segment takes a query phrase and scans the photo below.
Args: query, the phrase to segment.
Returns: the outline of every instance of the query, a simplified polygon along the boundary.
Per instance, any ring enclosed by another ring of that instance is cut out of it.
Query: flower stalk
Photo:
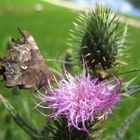
[[[34,139],[39,137],[39,131],[31,127],[31,125],[30,125],[24,120],[23,119],[17,112],[14,108],[9,102],[7,99],[5,99],[0,93],[0,100],[11,116],[17,124],[17,125],[21,126],[19,127],[22,128],[30,137]]]

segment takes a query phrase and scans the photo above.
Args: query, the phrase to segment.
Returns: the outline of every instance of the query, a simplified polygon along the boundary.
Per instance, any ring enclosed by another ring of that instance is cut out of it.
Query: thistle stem
[[[128,116],[120,126],[121,127],[118,127],[114,133],[107,139],[111,140],[123,140],[126,133],[129,127],[136,117],[139,115],[140,111],[140,107],[137,108],[137,109]]]
[[[140,71],[140,67],[139,69],[135,69],[126,71],[123,72],[118,74],[118,75],[122,75],[130,73],[132,73]]]
[[[0,100],[4,106],[10,114],[16,123],[28,134],[31,138],[36,139],[38,136],[39,138],[39,132],[35,129],[32,128],[28,123],[24,121],[21,117],[16,111],[12,105],[11,105],[7,99],[5,99],[0,93]]]

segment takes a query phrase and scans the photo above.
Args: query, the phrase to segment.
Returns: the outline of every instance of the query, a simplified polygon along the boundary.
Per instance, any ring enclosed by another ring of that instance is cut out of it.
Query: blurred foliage
[[[140,8],[140,0],[127,0],[132,3],[135,7]]]
[[[57,69],[59,64],[61,64],[56,61],[48,62],[47,59],[60,60],[64,52],[69,47],[64,43],[68,42],[66,40],[68,37],[69,28],[70,30],[72,27],[72,22],[77,16],[79,14],[71,10],[66,9],[51,5],[47,3],[36,0],[3,0],[0,4],[0,56],[1,58],[4,54],[7,44],[7,40],[12,37],[18,37],[18,33],[16,31],[17,27],[25,29],[32,33],[35,38],[38,45],[46,61],[50,68]],[[20,115],[24,116],[25,120],[31,121],[33,127],[40,129],[45,126],[46,118],[34,110],[31,109],[36,105],[31,98],[35,98],[33,96],[34,90],[29,90],[9,89],[5,88],[3,82],[0,82],[0,93],[10,101],[12,105],[16,108]],[[18,127],[3,106],[2,106],[0,102],[0,140],[20,140],[26,140],[30,138]],[[119,109],[115,110],[113,115],[104,123],[105,128],[107,128],[107,132],[112,132],[124,119],[129,113],[139,106],[140,95],[138,94],[133,95],[134,99],[129,99],[126,101],[118,104]],[[122,71],[136,68],[140,67],[140,61],[139,57],[140,47],[139,49],[140,41],[139,37],[140,35],[139,29],[132,27],[128,27],[128,31],[129,35],[128,40],[132,47],[129,51],[131,55],[127,60],[129,63],[129,65],[123,68]],[[139,118],[137,118],[127,133],[124,140],[136,140],[140,139],[139,129],[140,127]],[[130,77],[124,76],[129,79],[135,76],[140,77],[140,73],[134,73],[128,76]],[[38,4],[42,6],[43,9],[39,11],[36,8]],[[140,83],[140,78],[137,78],[134,84]]]

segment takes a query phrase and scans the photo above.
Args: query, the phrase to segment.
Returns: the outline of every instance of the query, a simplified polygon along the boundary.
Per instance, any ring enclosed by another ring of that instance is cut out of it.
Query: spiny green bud
[[[91,70],[95,70],[97,65],[100,65],[105,71],[105,69],[109,69],[123,61],[119,59],[122,57],[122,52],[124,49],[125,41],[127,30],[127,28],[124,29],[118,18],[115,14],[111,12],[111,10],[104,7],[100,5],[96,5],[95,9],[83,15],[80,15],[77,20],[77,23],[74,23],[74,30],[72,31],[71,38],[71,42],[72,40],[71,46],[76,47],[77,51],[78,50],[76,55],[83,61],[82,58],[86,61]]]

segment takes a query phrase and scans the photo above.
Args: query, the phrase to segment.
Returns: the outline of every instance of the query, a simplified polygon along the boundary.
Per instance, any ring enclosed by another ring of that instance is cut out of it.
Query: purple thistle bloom
[[[62,116],[66,117],[68,122],[68,126],[77,128],[79,130],[88,131],[87,128],[87,122],[90,121],[94,120],[96,118],[100,120],[105,118],[111,113],[111,109],[115,103],[117,103],[120,99],[120,94],[119,96],[121,82],[117,79],[111,82],[107,80],[101,82],[97,79],[99,78],[93,78],[88,74],[84,70],[80,75],[73,77],[70,73],[66,73],[66,79],[62,78],[57,85],[57,88],[55,88],[50,85],[49,86],[46,90],[47,95],[43,95],[40,93],[36,96],[42,100],[41,104],[36,105],[39,106],[44,107],[49,109],[52,110],[52,115],[51,113],[50,117],[56,119],[60,116]],[[42,104],[46,103],[46,107],[41,105]]]

